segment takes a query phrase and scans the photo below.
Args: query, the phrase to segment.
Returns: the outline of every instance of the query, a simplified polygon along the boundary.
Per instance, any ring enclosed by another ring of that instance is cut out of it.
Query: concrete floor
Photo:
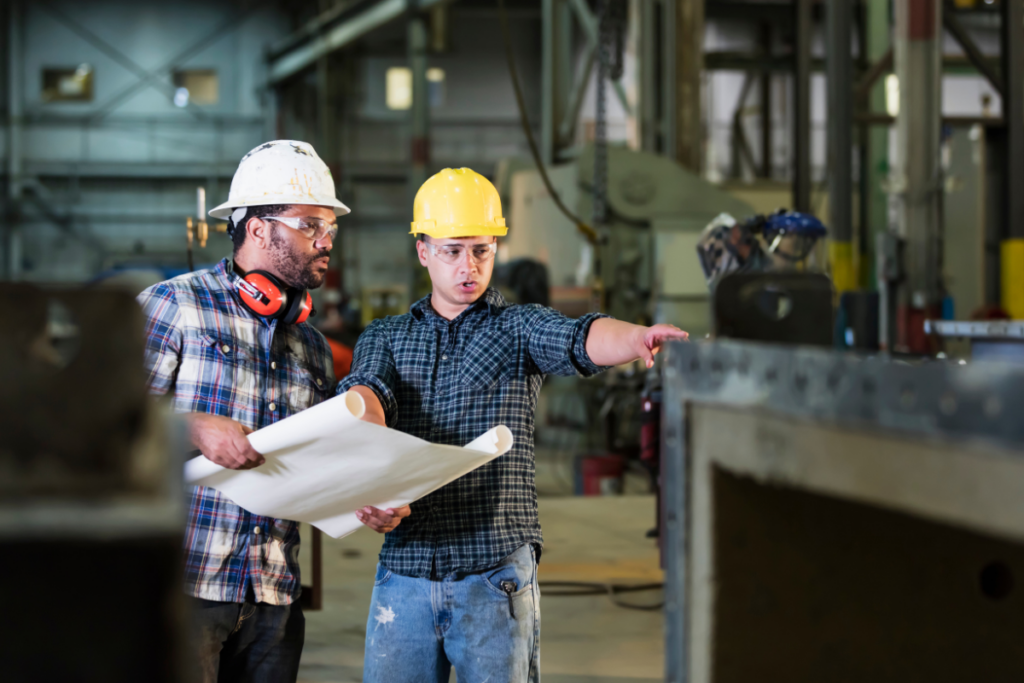
[[[545,683],[621,683],[663,679],[663,615],[662,611],[637,611],[616,606],[605,596],[548,596],[542,598],[542,648],[541,669]],[[654,522],[654,498],[645,494],[597,498],[541,497],[540,514],[547,545],[539,568],[540,581],[567,581],[643,583],[662,581],[655,542],[644,535]],[[339,540],[324,538],[325,609],[307,613],[306,638],[299,683],[335,683],[361,681],[365,625],[376,560],[382,538],[366,529]],[[662,600],[661,590],[624,595],[625,599],[640,604],[658,603]]]

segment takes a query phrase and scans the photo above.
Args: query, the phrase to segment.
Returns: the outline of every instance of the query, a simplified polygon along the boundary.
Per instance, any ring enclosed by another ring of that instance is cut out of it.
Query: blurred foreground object
[[[664,369],[663,461],[666,580],[666,681],[786,681],[790,683],[865,680],[880,682],[1021,680],[1024,662],[1018,635],[1024,627],[1024,497],[1024,426],[1017,409],[1024,401],[1024,369],[1010,364],[938,362],[910,363],[826,350],[728,341],[705,344],[671,344]]]
[[[75,681],[105,683],[168,682],[181,680],[180,546],[183,520],[180,452],[174,447],[176,434],[148,397],[144,385],[141,312],[130,293],[120,291],[40,289],[20,283],[0,285],[0,313],[6,322],[0,330],[0,557],[0,604],[9,626],[0,643],[4,683],[28,681]]]

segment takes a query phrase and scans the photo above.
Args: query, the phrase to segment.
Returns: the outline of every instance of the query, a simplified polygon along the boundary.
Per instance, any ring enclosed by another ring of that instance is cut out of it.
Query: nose
[[[464,270],[467,272],[471,273],[477,270],[478,265],[473,258],[471,249],[466,248],[463,258],[459,262],[460,270]]]
[[[314,246],[318,249],[324,249],[331,250],[333,247],[333,241],[329,232],[320,239],[314,242]]]

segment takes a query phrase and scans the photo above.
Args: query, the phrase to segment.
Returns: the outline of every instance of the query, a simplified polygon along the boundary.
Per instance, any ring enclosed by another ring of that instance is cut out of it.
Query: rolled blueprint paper
[[[267,459],[264,465],[250,470],[228,470],[201,456],[186,462],[184,476],[186,484],[213,487],[244,509],[259,515],[308,522],[336,539],[363,526],[353,514],[367,504],[384,510],[408,504],[509,451],[513,443],[511,431],[501,425],[486,432],[465,447],[437,445],[398,431],[361,421],[366,406],[359,394],[348,392],[248,435],[251,445]]]

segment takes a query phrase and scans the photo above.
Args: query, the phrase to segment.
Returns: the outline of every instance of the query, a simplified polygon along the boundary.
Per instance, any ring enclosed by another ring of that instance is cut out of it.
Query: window
[[[391,67],[386,70],[386,103],[388,108],[394,110],[407,110],[411,108],[413,96],[412,71],[407,67]],[[445,73],[443,69],[434,67],[427,70],[427,99],[431,107],[438,107],[444,105],[445,93]]]
[[[434,67],[428,69],[426,74],[428,91],[427,92],[429,105],[433,108],[443,106],[445,99],[445,72],[443,69]]]
[[[218,87],[218,77],[215,69],[192,69],[190,70],[178,70],[174,72],[173,81],[175,87],[174,104],[179,107],[185,107],[190,104],[201,105],[213,105],[218,103],[219,96]]]
[[[411,108],[412,102],[412,74],[410,69],[406,67],[391,67],[386,70],[386,106],[392,110],[406,110]]]
[[[42,74],[42,102],[48,102],[66,101],[71,102],[87,102],[93,100],[93,68],[88,64],[82,64],[77,67],[65,68],[44,68]]]

